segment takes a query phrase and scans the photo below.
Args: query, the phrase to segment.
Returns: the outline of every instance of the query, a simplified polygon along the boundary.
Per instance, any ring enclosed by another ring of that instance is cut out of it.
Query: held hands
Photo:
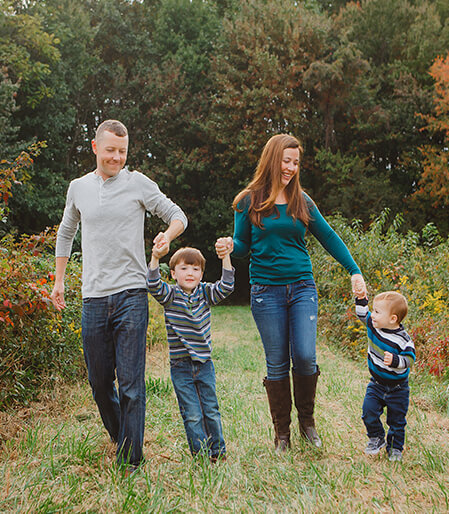
[[[384,352],[384,364],[388,366],[389,366],[392,364],[393,358],[393,354],[389,352]]]
[[[170,242],[165,233],[161,232],[153,239],[153,245],[152,254],[158,259],[162,258],[169,252],[170,246]]]
[[[233,250],[233,241],[232,237],[223,237],[217,239],[215,246],[217,255],[222,261],[223,269],[232,270],[232,267],[230,255]]]
[[[234,246],[232,237],[220,237],[222,238],[218,238],[215,244],[215,247],[217,255],[220,259],[222,259],[228,255],[232,253]]]
[[[359,299],[367,298],[367,290],[365,282],[362,275],[360,274],[355,274],[351,276],[352,290],[353,294]]]

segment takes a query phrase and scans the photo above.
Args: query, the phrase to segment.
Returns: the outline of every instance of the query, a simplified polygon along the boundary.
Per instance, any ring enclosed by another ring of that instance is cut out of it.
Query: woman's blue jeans
[[[117,443],[117,462],[137,465],[141,462],[145,419],[145,368],[146,334],[148,322],[148,297],[146,289],[130,289],[109,296],[98,298],[83,298],[82,331],[84,355],[88,370],[88,376],[92,391],[105,427],[113,440]],[[117,376],[119,393],[114,385]]]
[[[190,450],[193,456],[204,450],[210,457],[217,457],[226,453],[226,449],[216,391],[215,369],[211,359],[203,363],[187,358],[174,359],[170,360],[171,376],[177,398],[180,411],[183,421]]]
[[[298,375],[312,375],[317,372],[316,359],[316,340],[318,305],[318,296],[314,280],[304,280],[285,285],[268,285],[252,284],[251,289],[251,310],[262,340],[266,359],[268,380],[280,380],[289,376],[291,358],[293,372]]]

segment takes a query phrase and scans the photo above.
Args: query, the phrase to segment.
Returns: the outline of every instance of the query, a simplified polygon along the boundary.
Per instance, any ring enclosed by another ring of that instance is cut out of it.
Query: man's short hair
[[[204,272],[206,261],[200,250],[190,247],[184,247],[177,250],[172,256],[169,263],[170,270],[174,270],[176,265],[180,263],[183,263],[191,265],[196,265],[200,266],[202,271]]]
[[[117,120],[106,120],[99,125],[96,131],[95,140],[98,141],[106,130],[120,137],[124,137],[128,135],[127,127],[121,122]]]
[[[388,291],[386,292],[382,292],[375,296],[374,300],[384,301],[388,302],[390,310],[390,314],[396,315],[400,324],[407,314],[408,310],[408,304],[406,298],[400,293],[396,291]]]

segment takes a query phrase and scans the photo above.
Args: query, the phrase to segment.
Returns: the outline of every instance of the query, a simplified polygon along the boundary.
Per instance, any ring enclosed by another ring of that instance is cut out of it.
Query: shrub
[[[11,234],[4,237],[1,242],[0,264],[0,337],[3,343],[0,349],[0,409],[19,403],[25,403],[34,398],[43,382],[61,377],[72,379],[78,377],[82,366],[82,358],[80,332],[80,263],[72,262],[68,268],[66,292],[68,307],[63,313],[59,313],[51,306],[50,295],[52,287],[54,259],[48,256],[48,252],[54,244],[55,230],[49,230],[39,235],[33,236],[23,236],[17,240]]]

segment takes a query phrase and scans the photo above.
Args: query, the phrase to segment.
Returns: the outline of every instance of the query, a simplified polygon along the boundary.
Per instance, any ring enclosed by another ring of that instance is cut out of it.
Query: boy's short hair
[[[106,131],[110,132],[120,137],[124,137],[128,135],[127,127],[121,122],[117,120],[106,120],[100,124],[96,130],[95,137],[96,142],[101,138],[102,134]]]
[[[206,261],[200,250],[190,247],[184,247],[179,249],[174,253],[170,259],[169,264],[170,270],[174,270],[176,265],[182,262],[186,264],[195,265],[199,265],[204,273]]]
[[[390,309],[390,313],[396,315],[398,319],[398,323],[401,323],[407,314],[408,310],[408,304],[406,298],[400,293],[396,291],[389,291],[383,292],[375,296],[374,300],[385,301],[389,303]]]

